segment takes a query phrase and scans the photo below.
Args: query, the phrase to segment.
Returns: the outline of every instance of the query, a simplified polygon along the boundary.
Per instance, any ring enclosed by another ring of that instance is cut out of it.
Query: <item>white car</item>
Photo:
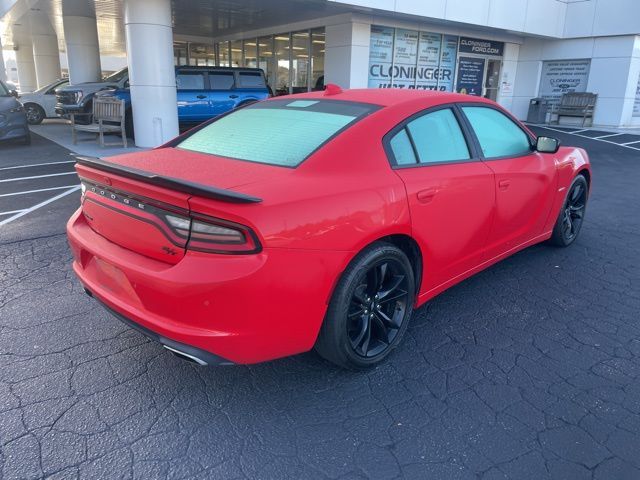
[[[35,125],[40,124],[46,118],[53,117],[57,117],[55,110],[56,98],[55,93],[55,89],[59,87],[63,87],[68,85],[69,79],[61,79],[32,92],[20,94],[18,98],[20,102],[24,105],[27,116],[28,124]]]

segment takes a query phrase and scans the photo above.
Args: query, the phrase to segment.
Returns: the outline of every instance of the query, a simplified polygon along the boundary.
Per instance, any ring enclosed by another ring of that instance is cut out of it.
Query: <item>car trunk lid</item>
[[[140,154],[124,155],[106,160],[79,156],[76,168],[83,184],[83,194],[82,211],[89,225],[94,231],[116,244],[141,254],[173,265],[184,257],[190,233],[189,229],[191,214],[189,199],[193,197],[217,200],[221,203],[259,203],[261,199],[227,189],[235,184],[251,182],[258,179],[245,169],[234,176],[230,173],[215,175],[218,181],[204,184],[192,173],[215,170],[216,163],[208,159],[206,164],[200,159],[192,159],[201,155],[182,152],[178,155],[171,149],[158,149]]]

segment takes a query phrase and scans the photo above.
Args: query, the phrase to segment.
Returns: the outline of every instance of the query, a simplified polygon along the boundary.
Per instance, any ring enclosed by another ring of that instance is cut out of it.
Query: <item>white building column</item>
[[[20,43],[16,51],[16,60],[17,68],[20,90],[22,93],[34,91],[37,87],[37,83],[36,76],[33,53],[33,48],[31,44]]]
[[[51,34],[32,34],[33,50],[37,83],[39,88],[53,82],[61,77],[59,53],[57,36],[53,33]]]
[[[7,79],[6,69],[4,61],[4,57],[3,52],[1,38],[0,41],[0,81],[6,81]]]
[[[173,39],[170,0],[124,0],[124,15],[130,86],[136,146],[144,147],[155,147],[178,135],[177,97],[173,53]]]
[[[365,23],[349,22],[335,25],[327,25],[325,29],[326,36],[325,51],[325,85],[329,83],[336,84],[343,88],[366,88],[368,84],[368,72],[370,40],[370,25]]]
[[[63,27],[65,39],[67,60],[69,72],[70,84],[99,81],[101,77],[101,65],[94,0],[66,0],[63,4]]]

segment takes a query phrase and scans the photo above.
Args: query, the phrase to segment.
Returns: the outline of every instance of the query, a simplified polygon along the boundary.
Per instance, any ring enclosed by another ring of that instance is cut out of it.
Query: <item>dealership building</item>
[[[176,92],[173,65],[262,67],[275,94],[307,92],[332,82],[346,88],[397,88],[459,92],[492,98],[521,119],[526,119],[533,97],[557,104],[563,93],[587,91],[598,95],[592,124],[620,128],[640,126],[640,0],[197,0],[0,0],[0,36],[4,60],[0,62],[0,76],[18,83],[22,91],[36,89],[67,73],[73,83],[96,80],[102,73],[128,65],[137,144],[151,147],[177,134]]]

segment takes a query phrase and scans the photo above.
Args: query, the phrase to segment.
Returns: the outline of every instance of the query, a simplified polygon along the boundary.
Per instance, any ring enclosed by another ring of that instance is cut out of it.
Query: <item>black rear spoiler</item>
[[[197,196],[233,203],[261,203],[262,199],[241,193],[209,186],[171,177],[164,176],[125,166],[93,157],[77,156],[76,160],[78,164],[125,177]]]

